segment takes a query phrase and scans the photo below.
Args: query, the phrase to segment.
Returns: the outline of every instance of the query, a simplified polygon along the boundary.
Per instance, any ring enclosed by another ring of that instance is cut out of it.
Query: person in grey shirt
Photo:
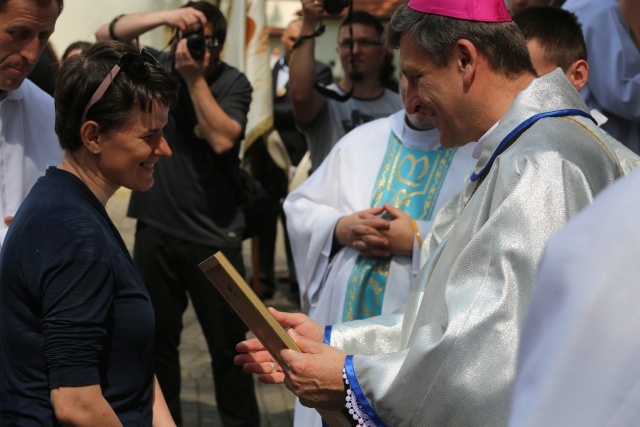
[[[400,95],[381,86],[381,72],[390,54],[389,50],[382,45],[381,38],[384,29],[382,24],[375,16],[363,11],[357,11],[343,20],[340,24],[337,49],[343,70],[343,75],[339,83],[327,87],[340,95],[339,100],[329,98],[314,88],[315,64],[314,54],[315,42],[313,37],[306,37],[314,32],[323,8],[323,0],[302,0],[303,12],[302,36],[297,43],[292,53],[289,65],[290,71],[290,88],[294,115],[299,125],[299,129],[306,135],[313,171],[317,168],[340,138],[359,125],[375,119],[388,116],[402,108]]]

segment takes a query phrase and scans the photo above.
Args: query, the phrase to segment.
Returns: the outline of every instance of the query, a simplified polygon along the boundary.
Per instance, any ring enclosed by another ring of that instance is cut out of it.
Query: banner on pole
[[[269,46],[268,29],[266,23],[265,0],[228,0],[221,5],[227,4],[225,9],[221,8],[226,14],[228,25],[227,37],[222,55],[223,61],[237,68],[247,76],[253,88],[252,98],[245,135],[241,152],[246,152],[254,141],[273,127],[272,84],[271,70],[269,64]]]

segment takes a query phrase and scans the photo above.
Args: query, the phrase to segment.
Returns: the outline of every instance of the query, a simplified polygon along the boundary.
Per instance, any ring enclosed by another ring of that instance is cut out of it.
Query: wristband
[[[117,21],[124,16],[126,14],[122,14],[117,16],[110,22],[108,30],[109,30],[109,35],[112,40],[119,41],[115,33],[114,28]]]
[[[415,234],[418,245],[421,250],[423,241],[422,240],[419,228],[415,219],[411,219],[412,224]]]

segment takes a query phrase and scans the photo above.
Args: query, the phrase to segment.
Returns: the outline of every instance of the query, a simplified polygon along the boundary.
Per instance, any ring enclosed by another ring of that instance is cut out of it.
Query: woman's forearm
[[[153,416],[153,421],[152,423],[153,427],[175,427],[176,425],[171,415],[158,382],[156,377],[154,375],[154,386],[153,409],[152,408]]]
[[[56,418],[62,426],[85,427],[121,427],[122,424],[109,404],[103,396],[99,385],[89,385],[91,386],[73,387],[62,387],[51,390],[50,397]]]

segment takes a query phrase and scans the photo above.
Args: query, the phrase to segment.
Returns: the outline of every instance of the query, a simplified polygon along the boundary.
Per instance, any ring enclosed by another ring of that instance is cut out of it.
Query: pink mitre
[[[430,14],[466,20],[484,22],[510,22],[511,18],[504,0],[412,0],[408,2],[408,7],[416,11]]]

